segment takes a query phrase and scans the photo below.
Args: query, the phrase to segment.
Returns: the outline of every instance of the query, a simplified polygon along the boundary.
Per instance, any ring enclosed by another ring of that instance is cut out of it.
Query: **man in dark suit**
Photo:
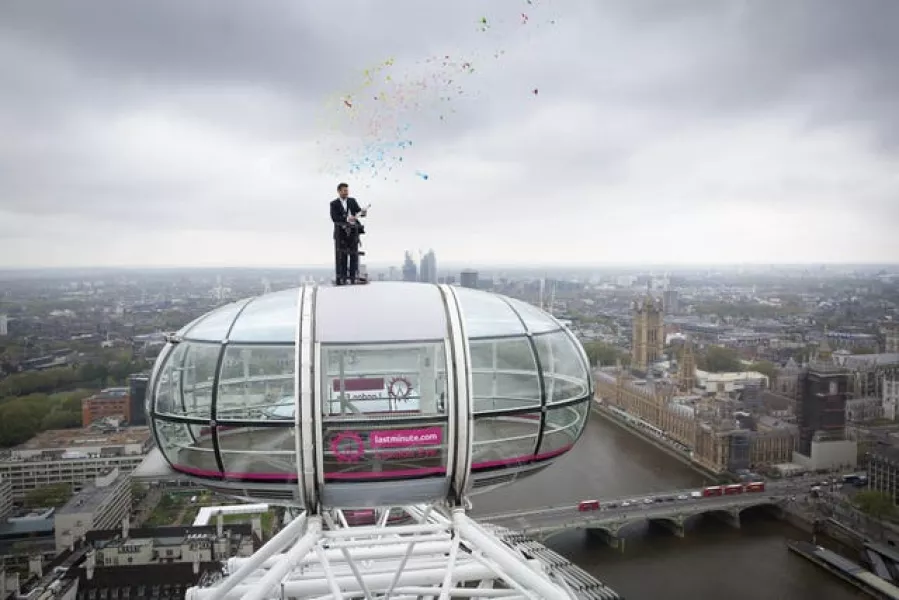
[[[338,197],[330,202],[330,212],[334,229],[333,236],[335,247],[336,271],[336,285],[342,285],[353,282],[357,279],[358,263],[358,254],[347,252],[346,244],[347,240],[346,229],[342,226],[347,223],[355,223],[357,216],[366,216],[366,211],[360,208],[355,198],[350,197],[347,183],[340,183],[337,187]]]

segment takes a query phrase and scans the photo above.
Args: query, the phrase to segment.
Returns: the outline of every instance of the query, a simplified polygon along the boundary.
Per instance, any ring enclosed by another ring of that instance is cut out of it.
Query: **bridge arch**
[[[756,502],[726,507],[717,507],[706,510],[698,510],[689,518],[700,518],[711,517],[725,522],[736,528],[740,527],[743,514],[748,511],[755,511],[767,507],[777,507],[778,502],[766,499]]]
[[[779,500],[770,499],[768,500],[758,502],[740,507],[738,512],[742,516],[745,512],[756,513],[762,510],[767,510],[776,509],[780,511],[782,507],[783,501]]]

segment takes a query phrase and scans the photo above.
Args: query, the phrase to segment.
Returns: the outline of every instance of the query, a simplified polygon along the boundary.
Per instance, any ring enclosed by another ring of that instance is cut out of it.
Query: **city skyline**
[[[899,40],[890,29],[899,17],[899,5],[889,1],[800,0],[794,3],[698,0],[694,2],[499,1],[486,6],[470,0],[444,5],[355,1],[339,7],[279,1],[261,9],[233,1],[184,3],[168,0],[136,5],[97,0],[97,11],[83,11],[59,0],[38,3],[15,0],[0,7],[0,76],[4,89],[0,113],[0,267],[207,267],[329,266],[333,259],[326,205],[343,179],[362,204],[373,204],[363,242],[370,266],[393,264],[406,248],[436,248],[445,267],[665,264],[876,264],[899,262],[899,179],[898,74],[889,57],[899,54]],[[386,180],[348,171],[350,163],[326,150],[348,135],[320,119],[330,97],[363,97],[364,71],[388,61],[399,79],[419,70],[434,56],[470,61],[473,72],[460,75],[461,89],[437,108],[402,110],[412,145]]]

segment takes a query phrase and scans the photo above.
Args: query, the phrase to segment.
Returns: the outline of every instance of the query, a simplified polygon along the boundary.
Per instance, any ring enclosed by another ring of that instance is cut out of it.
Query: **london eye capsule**
[[[458,500],[545,468],[575,445],[587,420],[594,387],[585,353],[573,334],[549,314],[518,300],[473,289],[418,283],[383,282],[364,286],[325,287],[307,286],[236,302],[210,312],[171,336],[156,362],[150,384],[148,411],[157,445],[172,469],[215,491],[250,500],[310,508],[353,508]]]

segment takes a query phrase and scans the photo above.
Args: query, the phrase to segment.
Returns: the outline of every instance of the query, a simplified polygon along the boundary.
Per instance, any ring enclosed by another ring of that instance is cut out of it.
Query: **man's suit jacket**
[[[359,214],[362,210],[355,198],[346,198],[346,210],[344,210],[339,198],[334,198],[331,202],[331,220],[334,224],[334,238],[336,241],[339,231],[339,223],[346,223],[347,213],[355,216]]]
[[[346,222],[348,214],[355,216],[359,214],[361,210],[355,198],[348,197],[345,211],[339,198],[332,200],[330,204],[330,212],[332,221],[334,224],[334,239],[338,239],[339,229],[339,224]]]

